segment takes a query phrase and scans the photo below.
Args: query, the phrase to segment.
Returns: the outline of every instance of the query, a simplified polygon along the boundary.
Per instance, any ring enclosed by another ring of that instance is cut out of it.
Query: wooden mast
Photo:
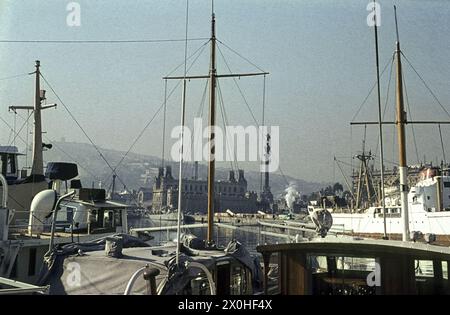
[[[165,80],[180,80],[209,79],[210,88],[209,111],[209,137],[208,176],[208,209],[207,207],[208,223],[206,244],[209,248],[215,246],[213,239],[214,213],[214,208],[215,194],[214,190],[215,176],[215,123],[216,89],[216,82],[218,78],[235,78],[255,76],[265,76],[269,74],[268,72],[244,73],[231,73],[218,75],[216,67],[216,35],[215,24],[214,3],[212,2],[211,34],[210,43],[210,69],[208,75],[199,75],[187,76],[186,73],[182,76],[167,76],[162,78]]]
[[[213,235],[214,213],[214,203],[215,193],[214,189],[215,173],[215,146],[214,142],[215,138],[215,117],[216,75],[216,62],[215,58],[216,48],[215,25],[215,16],[214,11],[212,11],[211,28],[211,36],[210,72],[209,74],[210,86],[209,121],[209,148],[208,171],[208,201],[207,216],[208,220],[207,239],[207,245],[209,246],[213,245]]]
[[[395,21],[396,27],[396,35],[397,37],[395,54],[396,58],[396,108],[397,106],[396,114],[397,118],[396,121],[398,138],[399,154],[399,167],[400,183],[401,207],[403,222],[402,241],[409,241],[409,223],[408,202],[407,198],[408,194],[408,186],[407,182],[408,170],[406,156],[405,128],[406,118],[406,113],[404,110],[403,87],[401,57],[401,53],[397,21],[396,6],[394,6]]]
[[[34,143],[33,150],[33,155],[31,175],[44,175],[43,168],[42,138],[41,113],[41,103],[40,80],[40,61],[36,59],[36,63],[35,65],[36,69],[35,74],[35,88],[34,111],[34,120],[35,126],[33,136],[34,137],[33,142]]]
[[[42,106],[42,101],[46,99],[45,96],[45,90],[40,90],[40,78],[41,74],[40,69],[40,61],[36,59],[35,64],[36,71],[29,74],[35,74],[35,85],[34,106],[10,106],[9,109],[15,112],[18,110],[32,110],[34,115],[33,147],[33,152],[32,167],[30,176],[44,176],[43,155],[42,128],[42,123],[41,114],[43,110],[50,108],[56,107],[56,104],[51,104]]]

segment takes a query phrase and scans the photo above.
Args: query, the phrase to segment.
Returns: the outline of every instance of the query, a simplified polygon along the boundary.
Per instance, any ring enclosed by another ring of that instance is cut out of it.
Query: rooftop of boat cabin
[[[21,153],[20,154],[17,147],[15,146],[0,146],[0,154],[4,154],[21,155],[25,155]]]
[[[168,265],[168,261],[175,258],[176,252],[176,242],[169,242],[163,245],[147,247],[130,247],[122,249],[120,257],[112,257],[106,253],[104,249],[89,251],[78,254],[69,254],[65,255],[65,259],[58,262],[62,267],[69,263],[78,263],[83,270],[83,278],[80,286],[76,287],[66,285],[62,279],[65,279],[70,271],[69,269],[63,268],[62,275],[58,273],[50,275],[48,283],[53,294],[123,294],[125,287],[133,273],[144,266],[159,269],[160,273],[156,277],[156,284],[159,286],[161,282],[167,277],[169,272]],[[189,261],[200,263],[210,270],[217,266],[227,263],[242,265],[237,259],[226,253],[223,249],[213,250],[197,250],[191,255],[185,254],[189,257]],[[136,286],[136,292],[141,293],[145,293],[145,283],[141,277],[139,277]],[[198,273],[193,273],[185,276],[197,281],[207,281],[200,277],[202,271],[198,270]],[[106,264],[109,268],[103,268]]]
[[[68,212],[67,208],[79,208],[79,211],[106,210],[110,210],[117,213],[123,213],[134,206],[131,205],[103,199],[104,194],[98,192],[104,190],[102,189],[81,188],[83,189],[77,189],[73,199],[65,201],[61,204],[61,208],[58,213]],[[98,226],[90,231],[88,228],[74,228],[73,232],[70,231],[71,226],[70,222],[57,221],[56,225],[55,238],[56,243],[73,242],[74,237],[76,239],[80,237],[92,239],[116,232],[117,226],[103,227],[103,219],[101,218]],[[34,240],[39,243],[46,242],[51,238],[51,222],[44,223],[46,230],[39,234],[29,235],[29,220],[22,223],[9,225],[9,231],[8,236],[10,240],[25,240],[29,241]],[[87,224],[89,222],[79,222]],[[89,218],[86,215],[86,220]]]

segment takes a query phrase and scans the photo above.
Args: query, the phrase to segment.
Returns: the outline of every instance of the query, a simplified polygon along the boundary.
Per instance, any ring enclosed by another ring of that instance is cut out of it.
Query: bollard
[[[156,278],[160,273],[160,270],[156,268],[147,268],[144,272],[143,276],[144,278],[148,283],[149,287],[149,292],[147,292],[151,295],[157,295]]]

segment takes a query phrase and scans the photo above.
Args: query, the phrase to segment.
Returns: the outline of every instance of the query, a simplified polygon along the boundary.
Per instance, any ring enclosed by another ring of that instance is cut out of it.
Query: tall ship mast
[[[29,175],[24,172],[19,172],[18,159],[17,161],[18,153],[17,148],[13,147],[0,147],[0,154],[2,161],[9,161],[13,167],[11,168],[14,172],[8,173],[6,169],[2,173],[8,179],[9,193],[9,207],[16,210],[13,219],[13,223],[28,222],[31,201],[36,194],[48,187],[44,174],[43,152],[44,148],[51,148],[51,145],[43,143],[42,138],[42,121],[41,114],[43,110],[50,108],[56,107],[56,104],[41,105],[43,101],[46,100],[45,91],[40,89],[40,79],[41,75],[40,68],[40,60],[35,60],[35,70],[33,73],[35,76],[34,106],[10,106],[9,110],[15,113],[20,110],[32,111],[34,116],[33,144],[32,145],[32,164],[31,171]]]
[[[396,31],[397,38],[395,55],[396,57],[396,101],[397,109],[396,120],[399,151],[399,171],[400,183],[401,205],[401,213],[403,220],[402,240],[405,241],[409,240],[409,224],[408,201],[408,183],[407,185],[408,169],[406,155],[405,128],[406,118],[406,113],[404,109],[402,69],[400,44],[397,19],[396,6],[394,6]]]
[[[209,148],[208,153],[207,199],[207,224],[208,222],[207,230],[206,245],[211,248],[216,246],[213,239],[214,218],[214,214],[216,210],[215,175],[215,139],[216,135],[214,130],[216,126],[216,94],[217,80],[221,78],[236,78],[254,76],[268,75],[268,72],[244,73],[240,73],[218,74],[216,66],[216,19],[214,11],[214,6],[212,1],[211,24],[211,36],[209,41],[210,45],[210,63],[208,75],[180,76],[164,77],[163,79],[179,80],[181,79],[185,80],[204,79],[209,79],[209,103],[208,126],[209,135],[208,140],[208,144]],[[178,193],[182,195],[182,186],[179,186]]]
[[[215,123],[216,91],[216,78],[217,74],[216,65],[216,46],[215,23],[215,18],[214,7],[212,7],[211,26],[211,37],[210,41],[211,45],[210,54],[210,63],[209,80],[210,84],[209,109],[209,148],[208,171],[208,201],[207,216],[208,220],[207,239],[207,245],[212,247],[213,243],[214,206],[215,193],[214,189],[215,177],[215,129],[214,131]]]

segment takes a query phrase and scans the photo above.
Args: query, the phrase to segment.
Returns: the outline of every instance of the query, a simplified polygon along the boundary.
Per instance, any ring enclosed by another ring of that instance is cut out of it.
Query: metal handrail
[[[210,291],[211,295],[216,295],[216,289],[212,274],[211,273],[204,265],[197,262],[189,262],[187,268],[198,268],[202,270],[206,275],[209,283]]]
[[[0,174],[0,182],[2,183],[3,191],[2,202],[2,206],[3,208],[7,208],[8,194],[8,186],[6,178],[2,175],[4,174]]]
[[[205,274],[208,280],[210,289],[210,294],[212,295],[216,295],[216,289],[212,274],[211,273],[203,264],[196,262],[190,262],[188,263],[187,264],[187,269],[192,268],[197,268],[203,271]],[[140,276],[147,270],[149,266],[147,264],[146,266],[139,269],[133,274],[127,284],[126,288],[124,292],[124,295],[130,295],[132,291],[132,289],[135,283],[139,276]],[[160,293],[160,288],[158,288],[158,296]]]
[[[33,293],[48,294],[49,286],[37,286],[22,282],[16,281],[11,279],[0,277],[0,284],[6,285],[12,288],[4,289],[0,289],[0,295],[15,294],[26,294]]]
[[[148,265],[137,270],[131,277],[127,284],[126,288],[124,292],[124,295],[130,295],[135,282],[141,274],[145,273],[144,272],[148,267]]]

